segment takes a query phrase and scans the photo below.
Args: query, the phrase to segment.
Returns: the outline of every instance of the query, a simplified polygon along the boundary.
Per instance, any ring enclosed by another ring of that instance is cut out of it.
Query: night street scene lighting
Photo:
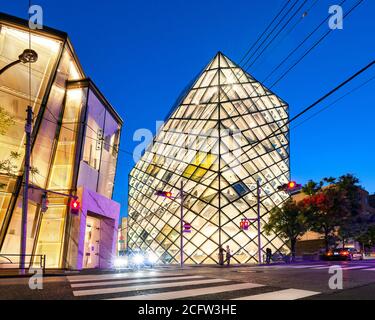
[[[375,29],[375,0],[273,0],[112,1],[50,1],[18,0],[2,2],[0,16],[0,303],[5,300],[4,311],[11,310],[9,300],[33,300],[33,313],[51,316],[37,301],[104,300],[124,303],[119,309],[128,319],[222,319],[252,318],[256,310],[269,317],[303,316],[309,311],[339,318],[350,310],[373,310],[363,304],[375,299],[375,155],[374,140],[375,62],[373,37]],[[359,300],[361,307],[350,303],[323,311],[315,305],[298,312],[295,308],[305,300],[315,303],[325,300]],[[79,307],[87,319],[98,306]],[[71,312],[70,306],[51,310]],[[20,307],[14,310],[29,313],[31,309]]]

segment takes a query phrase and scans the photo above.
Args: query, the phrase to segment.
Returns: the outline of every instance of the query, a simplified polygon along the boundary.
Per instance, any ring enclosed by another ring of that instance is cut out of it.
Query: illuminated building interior
[[[130,173],[129,188],[128,248],[155,252],[162,263],[180,263],[180,209],[179,188],[182,180],[184,191],[184,221],[191,224],[191,233],[184,233],[184,264],[218,264],[218,250],[221,245],[224,249],[228,244],[232,252],[234,263],[249,263],[258,261],[257,223],[251,223],[248,230],[241,230],[240,225],[242,219],[253,219],[257,217],[257,179],[260,184],[261,246],[263,255],[267,247],[274,251],[289,251],[288,247],[278,235],[267,235],[262,231],[270,210],[287,199],[288,195],[276,187],[289,182],[289,129],[286,123],[288,119],[288,105],[228,58],[219,52],[181,96],[150,145]],[[171,192],[172,198],[158,196],[156,192],[161,190]]]
[[[0,14],[0,68],[18,59],[19,54],[29,47],[29,35],[32,49],[38,53],[38,62],[31,64],[31,97],[29,90],[29,65],[20,63],[4,72],[0,77],[0,160],[2,164],[0,172],[0,254],[20,254],[22,202],[22,183],[24,156],[26,107],[31,104],[33,111],[33,120],[31,170],[30,182],[33,186],[68,195],[88,194],[81,190],[90,189],[92,195],[111,203],[117,160],[118,147],[122,122],[120,118],[92,81],[86,77],[79,63],[69,39],[65,33],[47,27],[42,30],[34,30],[29,34],[26,21],[3,14]],[[87,207],[81,198],[82,208],[80,216],[74,217],[69,214],[69,197],[48,193],[48,211],[41,213],[41,197],[43,192],[32,188],[29,192],[29,202],[27,222],[27,255],[46,255],[46,266],[53,268],[77,268],[81,263],[76,254],[84,243],[79,240],[85,236],[79,234],[80,224],[85,224],[83,209]],[[113,221],[114,233],[116,239],[117,221]],[[104,217],[108,213],[94,212]],[[107,215],[117,215],[113,211]]]

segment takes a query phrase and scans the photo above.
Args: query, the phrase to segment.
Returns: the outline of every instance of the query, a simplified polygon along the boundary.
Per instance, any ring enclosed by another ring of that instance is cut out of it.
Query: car
[[[363,254],[356,249],[354,248],[335,248],[337,249],[333,249],[329,250],[323,254],[323,259],[326,260],[341,260],[348,261],[359,260],[363,260]]]
[[[290,263],[290,256],[282,253],[278,251],[273,254],[272,253],[271,261],[275,263],[283,262],[288,263]]]
[[[120,256],[116,257],[113,262],[113,266],[116,270],[127,269],[141,269],[149,267],[153,268],[157,263],[159,259],[157,255],[151,252],[146,252],[139,250],[133,250],[135,251],[128,250],[126,253]]]

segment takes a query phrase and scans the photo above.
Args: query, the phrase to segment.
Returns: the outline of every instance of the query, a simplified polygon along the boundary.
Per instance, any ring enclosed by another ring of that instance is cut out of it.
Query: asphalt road
[[[248,300],[294,300],[303,299],[322,300],[339,299],[362,300],[375,300],[375,261],[357,261],[353,262],[319,262],[307,264],[303,263],[287,265],[218,267],[186,266],[183,270],[174,266],[157,268],[139,271],[125,270],[121,272],[107,271],[84,272],[62,276],[43,277],[43,289],[30,290],[28,278],[0,278],[0,299],[5,300],[25,299],[38,300],[96,300],[100,299],[131,300],[167,300],[171,299],[216,300],[229,300],[233,299]],[[331,265],[339,265],[342,269],[343,289],[333,290],[329,288],[329,282],[332,275],[328,271]]]

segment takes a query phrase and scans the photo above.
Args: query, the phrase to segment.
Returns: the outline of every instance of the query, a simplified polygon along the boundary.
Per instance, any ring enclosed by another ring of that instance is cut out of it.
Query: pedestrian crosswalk
[[[287,289],[278,291],[275,292],[271,292],[260,294],[248,296],[243,297],[234,299],[232,300],[295,300],[305,298],[319,294],[318,292],[296,289]]]
[[[187,299],[224,299],[253,300],[294,300],[308,297],[319,294],[319,292],[295,289],[276,288],[257,283],[243,282],[225,279],[209,277],[197,274],[194,275],[181,272],[176,272],[144,271],[142,272],[133,272],[117,273],[94,275],[84,275],[68,276],[67,278],[73,291],[73,297],[80,299],[126,300],[164,300]]]
[[[315,270],[327,270],[333,266],[337,266],[341,267],[342,270],[347,270],[370,271],[375,271],[375,266],[373,265],[357,265],[337,264],[332,263],[328,264],[311,264],[307,265],[301,264],[287,264],[273,265],[255,266],[250,269],[257,269],[255,270],[263,269],[268,270],[281,269],[279,270],[286,269],[299,269],[304,270],[302,269]]]

